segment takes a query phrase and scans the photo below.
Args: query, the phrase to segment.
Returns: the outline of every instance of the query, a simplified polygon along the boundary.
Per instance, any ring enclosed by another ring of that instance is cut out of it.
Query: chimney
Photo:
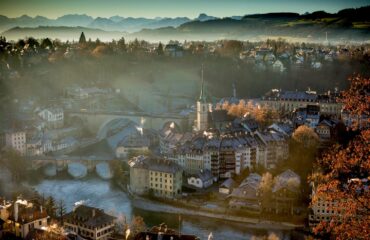
[[[95,217],[95,209],[92,209],[92,217]]]
[[[16,223],[18,220],[18,203],[16,200],[14,203],[14,217]]]

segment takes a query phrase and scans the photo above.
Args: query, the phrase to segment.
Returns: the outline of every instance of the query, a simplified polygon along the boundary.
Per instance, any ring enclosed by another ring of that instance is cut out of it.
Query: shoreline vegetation
[[[185,207],[183,203],[182,206],[176,203],[176,200],[171,200],[151,199],[147,197],[143,197],[133,194],[129,189],[129,188],[121,183],[116,182],[120,189],[128,194],[129,197],[132,201],[132,205],[136,208],[148,211],[155,212],[160,212],[172,214],[195,216],[198,216],[220,220],[225,220],[232,221],[238,223],[247,223],[248,227],[258,229],[264,228],[284,230],[304,229],[305,226],[304,223],[299,224],[283,221],[278,222],[273,220],[263,219],[262,220],[261,215],[255,216],[237,216],[236,214],[228,213],[226,208],[220,209],[226,213],[221,213],[220,211],[214,212],[210,209],[209,211],[203,210],[199,205],[197,209],[193,209],[190,207]]]
[[[224,214],[208,212],[200,210],[193,210],[182,207],[171,205],[167,203],[158,202],[137,196],[132,196],[132,202],[133,206],[140,209],[148,211],[183,215],[198,216],[209,218],[212,218],[220,220],[226,220],[235,222],[240,223],[247,223],[248,227],[257,229],[266,228],[273,229],[286,230],[303,229],[305,224],[297,224],[286,222],[279,222],[257,218],[251,217],[244,217],[228,214]]]

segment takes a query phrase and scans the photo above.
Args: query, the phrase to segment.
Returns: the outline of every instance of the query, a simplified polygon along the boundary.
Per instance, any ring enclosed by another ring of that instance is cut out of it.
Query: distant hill
[[[16,40],[25,36],[58,38],[63,39],[77,39],[83,28],[85,33],[91,33],[87,38],[107,40],[124,36],[129,39],[138,38],[155,41],[182,40],[214,40],[228,38],[244,40],[259,40],[269,37],[277,37],[292,38],[292,40],[313,41],[324,41],[327,32],[330,41],[370,41],[370,6],[353,9],[344,9],[335,14],[318,11],[301,15],[293,12],[283,12],[235,16],[224,18],[217,18],[203,13],[193,20],[185,17],[169,18],[136,18],[116,16],[108,18],[93,18],[87,15],[66,15],[54,20],[39,16],[32,18],[25,15],[18,18],[9,18],[0,15],[0,32],[9,39]],[[70,28],[56,27],[62,25]],[[68,36],[61,33],[67,32]]]
[[[167,18],[133,18],[129,17],[113,16],[109,18],[104,18],[100,17],[94,18],[84,14],[68,14],[55,19],[50,19],[39,16],[33,18],[25,15],[15,18],[9,18],[0,14],[0,33],[14,27],[27,27],[50,26],[86,27],[93,28],[97,28],[108,31],[125,31],[132,32],[139,31],[143,29],[149,29],[172,26],[176,27],[184,23],[191,21],[191,19],[185,17]]]
[[[203,13],[200,13],[198,17],[193,20],[198,21],[202,21],[200,22],[206,21],[218,19],[217,17],[209,16],[207,14]]]
[[[83,31],[87,39],[92,38],[90,39],[95,40],[98,38],[103,41],[109,41],[113,39],[118,39],[128,34],[123,32],[110,31],[106,31],[102,30],[83,27],[58,27],[60,26],[53,27],[46,26],[42,26],[35,28],[27,28],[29,27],[24,28],[16,27],[8,30],[0,34],[11,40],[17,40],[23,38],[32,36],[37,39],[40,39],[48,37],[52,39],[59,39],[64,41],[68,40],[73,41],[71,40],[78,41],[81,33]]]
[[[40,24],[43,26],[48,26],[46,25],[53,26],[86,26],[94,20],[92,17],[85,14],[80,15],[78,14],[69,14],[58,18],[55,20],[49,19],[44,23],[46,24]]]
[[[332,14],[320,11],[302,15],[295,13],[272,13],[247,15],[241,18],[230,18],[216,19],[205,21],[193,21],[185,23],[176,28],[162,28],[154,30],[143,30],[134,34],[135,37],[159,40],[163,40],[176,39],[181,40],[185,39],[190,40],[211,40],[227,38],[240,39],[261,39],[267,36],[271,37],[278,36],[289,38],[299,39],[307,41],[323,41],[327,32],[330,41],[346,41],[350,40],[361,41],[370,41],[370,13],[370,6],[355,9],[344,9],[335,14]]]

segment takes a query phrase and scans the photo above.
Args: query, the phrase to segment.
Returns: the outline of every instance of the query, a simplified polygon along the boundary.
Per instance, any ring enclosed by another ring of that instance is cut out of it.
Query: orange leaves
[[[294,140],[302,144],[307,148],[314,147],[318,144],[319,140],[319,138],[317,134],[315,133],[313,129],[305,125],[301,125],[303,126],[299,126],[294,132],[292,136]]]
[[[310,177],[318,185],[316,195],[312,200],[313,205],[319,198],[325,199],[335,204],[335,208],[339,210],[338,219],[333,218],[329,224],[325,222],[320,223],[314,230],[315,233],[329,233],[337,239],[370,239],[370,194],[369,189],[370,177],[370,132],[369,128],[370,100],[370,79],[358,75],[350,78],[351,84],[350,89],[344,92],[341,99],[345,105],[345,110],[356,119],[353,129],[361,129],[358,135],[352,139],[347,146],[333,146],[318,162],[320,166],[324,169],[324,172]]]

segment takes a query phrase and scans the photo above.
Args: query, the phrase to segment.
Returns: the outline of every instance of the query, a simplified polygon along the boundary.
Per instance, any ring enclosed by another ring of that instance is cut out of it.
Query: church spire
[[[201,102],[206,102],[206,99],[204,87],[204,76],[203,65],[202,63],[201,74],[202,83],[201,86],[201,90],[199,100]]]

